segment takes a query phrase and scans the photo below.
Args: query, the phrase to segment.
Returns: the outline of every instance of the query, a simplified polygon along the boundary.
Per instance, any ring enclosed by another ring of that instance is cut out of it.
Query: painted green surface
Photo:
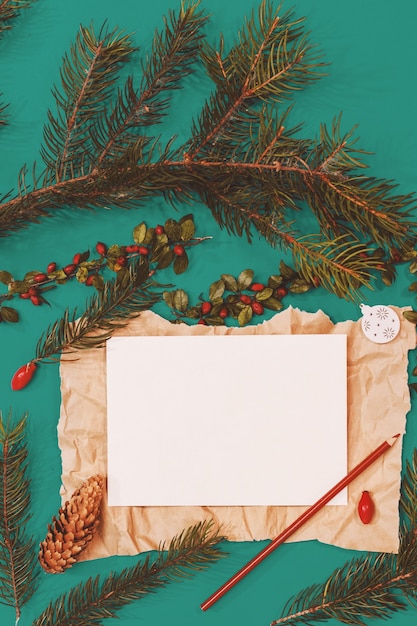
[[[417,136],[415,122],[417,95],[415,77],[417,4],[412,0],[348,0],[298,0],[294,7],[297,15],[305,15],[312,40],[321,47],[330,64],[329,75],[297,95],[291,120],[304,123],[305,135],[316,135],[321,122],[329,123],[341,110],[343,131],[359,123],[359,146],[375,154],[368,158],[372,175],[395,179],[401,192],[416,191]],[[155,27],[162,25],[162,16],[178,6],[175,1],[101,0],[39,0],[0,41],[0,90],[9,104],[10,124],[0,132],[0,195],[15,187],[20,166],[38,161],[47,108],[55,106],[50,88],[58,82],[61,59],[76,35],[79,25],[93,22],[98,28],[104,21],[134,33],[134,41],[141,48],[129,70],[140,73],[140,56],[147,54]],[[226,597],[205,614],[198,607],[206,597],[260,549],[260,543],[227,544],[230,557],[188,581],[174,584],[122,610],[118,623],[187,626],[263,626],[278,617],[287,598],[305,586],[323,580],[337,566],[350,559],[353,553],[313,542],[284,545]],[[29,411],[29,439],[33,508],[32,533],[41,540],[47,524],[59,507],[60,461],[56,432],[60,403],[58,366],[43,367],[35,382],[19,394],[10,390],[10,378],[19,365],[32,358],[39,335],[69,305],[82,307],[87,294],[81,285],[72,284],[50,293],[51,307],[32,307],[25,301],[18,304],[23,323],[0,327],[0,407],[6,414],[11,407],[16,416]],[[43,268],[51,259],[65,265],[77,250],[93,249],[96,242],[127,243],[133,227],[142,220],[155,224],[175,213],[160,199],[148,199],[144,207],[133,211],[60,211],[57,216],[0,241],[0,268],[12,271],[18,278],[30,269]],[[251,245],[220,230],[205,207],[197,204],[183,210],[194,213],[199,235],[212,235],[212,241],[192,253],[189,271],[178,279],[168,272],[164,277],[198,297],[222,273],[234,273],[250,266],[260,281],[276,271],[282,253],[257,240]],[[50,600],[89,576],[130,565],[136,559],[116,558],[79,565],[60,576],[42,575],[38,592],[25,608],[18,626],[30,625]],[[184,89],[176,93],[162,133],[167,138],[174,134],[184,139],[206,96],[210,93],[211,85],[201,72],[184,80]],[[229,43],[245,17],[257,3],[251,0],[203,0],[202,7],[212,16],[205,32],[210,41],[215,43],[221,30]],[[361,316],[357,306],[318,290],[311,294],[288,301],[309,311],[324,310],[334,321]],[[405,268],[394,286],[367,293],[368,303],[412,304],[414,297],[407,292],[409,277]],[[409,415],[404,455],[407,459],[417,442],[415,406]],[[417,620],[414,608],[388,619],[395,626],[411,626]],[[7,626],[14,624],[14,611],[0,604],[0,624]],[[248,363],[247,367],[274,367],[270,354],[263,363]],[[155,310],[165,315],[169,312],[161,306]]]

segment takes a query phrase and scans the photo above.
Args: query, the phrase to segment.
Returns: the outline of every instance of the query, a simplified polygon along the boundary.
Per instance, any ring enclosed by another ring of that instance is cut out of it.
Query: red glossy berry
[[[32,296],[38,295],[39,291],[38,288],[34,287],[30,287],[27,293],[29,297]]]
[[[362,494],[358,504],[358,513],[361,520],[363,524],[369,524],[373,517],[375,510],[375,506],[373,501],[368,491],[364,490]]]
[[[139,250],[139,246],[136,244],[133,244],[126,246],[126,252],[129,253],[137,253]]]
[[[288,291],[285,287],[280,287],[276,289],[276,294],[278,298],[281,298],[287,295]]]
[[[93,285],[94,277],[95,277],[94,274],[92,274],[88,276],[85,282],[85,283],[87,286],[91,286]]]
[[[29,383],[33,376],[37,367],[35,363],[29,362],[18,369],[13,376],[11,382],[11,386],[12,390],[21,390]]]
[[[80,263],[81,257],[81,253],[76,253],[73,258],[73,264],[78,265]]]
[[[46,274],[44,273],[39,273],[34,276],[33,279],[34,282],[39,283],[46,281],[48,278]]]
[[[260,315],[264,313],[264,309],[263,305],[260,302],[254,301],[252,302],[251,303],[251,307],[254,314]]]
[[[47,269],[47,273],[49,274],[55,271],[57,267],[57,264],[54,262],[52,262],[48,264]]]
[[[241,302],[245,304],[250,304],[252,301],[251,297],[245,294],[241,294],[239,299],[240,299]]]
[[[30,299],[33,305],[37,306],[41,305],[42,301],[40,297],[37,295],[32,295],[31,294]]]
[[[158,235],[160,235],[164,233],[164,230],[163,226],[159,225],[158,224],[155,228],[155,233]]]
[[[180,244],[176,244],[173,249],[174,253],[178,256],[182,256],[185,254],[185,250],[184,246]]]
[[[121,266],[125,266],[127,262],[127,260],[125,256],[120,256],[116,259],[116,263]]]
[[[262,291],[265,287],[263,284],[259,283],[254,283],[250,286],[250,290],[254,292],[258,292]]]
[[[74,273],[76,269],[76,265],[74,263],[68,265],[63,268],[63,272],[68,276],[69,276]]]
[[[106,255],[107,251],[107,246],[102,242],[98,242],[96,245],[96,250],[98,253],[99,254],[103,256]]]
[[[227,307],[224,307],[220,309],[219,313],[219,317],[223,319],[225,319],[228,315],[228,311]]]
[[[203,302],[201,306],[201,313],[204,315],[206,315],[210,313],[212,309],[212,304],[209,302]]]
[[[320,281],[318,277],[317,276],[313,278],[313,283],[315,287],[319,287],[320,283]]]
[[[20,294],[19,293],[19,297],[22,299],[28,299],[30,298],[30,294],[28,292],[25,292]]]
[[[206,320],[202,319],[201,318],[198,322],[198,324],[203,325],[207,325],[207,324]]]
[[[149,254],[149,249],[147,247],[143,246],[139,246],[138,251],[141,255],[145,256]]]
[[[359,253],[359,257],[365,259],[369,258],[368,257],[368,253],[364,251],[363,251]]]

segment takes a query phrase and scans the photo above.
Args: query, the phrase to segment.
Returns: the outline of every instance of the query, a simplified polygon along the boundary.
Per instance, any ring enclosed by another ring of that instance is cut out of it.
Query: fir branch
[[[151,308],[162,297],[157,293],[153,293],[149,290],[154,284],[148,281],[149,271],[148,263],[142,259],[139,263],[119,271],[116,279],[105,283],[102,291],[91,297],[87,304],[84,312],[78,317],[77,310],[70,312],[67,308],[62,317],[50,326],[38,341],[36,349],[36,358],[31,362],[36,363],[42,361],[55,361],[54,356],[64,351],[69,352],[79,349],[87,349],[103,347],[116,329],[124,327],[132,318],[138,316],[140,312]]]
[[[0,519],[0,601],[14,607],[16,615],[16,624],[19,619],[22,606],[28,601],[37,588],[36,545],[33,539],[28,537],[26,533],[26,528],[30,518],[30,483],[27,477],[27,447],[25,439],[26,415],[13,425],[11,415],[4,421],[0,411],[0,462],[1,466],[0,485],[2,508]]]
[[[164,21],[164,29],[155,33],[151,51],[142,67],[142,78],[139,91],[134,89],[132,76],[128,78],[123,91],[119,92],[116,104],[111,114],[102,124],[98,123],[96,135],[97,146],[102,150],[96,165],[100,167],[107,162],[117,162],[138,140],[138,131],[144,127],[160,122],[166,113],[169,104],[168,91],[179,88],[181,80],[193,71],[193,66],[198,56],[203,35],[201,31],[207,20],[202,12],[196,11],[200,2],[192,3],[184,2],[178,15],[171,11]],[[150,138],[142,138],[141,144],[151,142]]]
[[[0,0],[0,35],[5,31],[12,28],[12,21],[16,19],[20,14],[23,9],[30,8],[36,0]]]
[[[124,606],[143,597],[172,582],[190,577],[195,571],[201,571],[226,554],[220,550],[218,543],[223,539],[218,532],[213,530],[211,521],[204,521],[183,531],[171,541],[166,552],[164,546],[160,547],[158,555],[153,560],[149,555],[135,566],[118,573],[112,573],[102,581],[98,576],[78,585],[49,605],[37,619],[33,622],[33,626],[88,626],[101,623],[103,619],[116,617],[117,611]]]
[[[88,173],[96,162],[97,152],[94,136],[96,127],[105,116],[107,101],[110,97],[121,66],[129,57],[133,50],[130,37],[117,29],[109,32],[104,25],[96,36],[92,23],[89,28],[81,26],[75,43],[71,47],[70,53],[64,56],[61,72],[62,92],[55,87],[54,94],[58,109],[57,117],[48,111],[49,122],[44,129],[44,145],[41,150],[41,154],[47,168],[46,180],[50,184]]]
[[[412,461],[407,462],[402,480],[400,504],[400,513],[402,520],[399,551],[398,555],[382,553],[368,553],[358,559],[353,559],[340,568],[336,569],[323,584],[315,584],[303,590],[287,602],[280,618],[273,621],[270,626],[284,625],[293,626],[336,619],[346,624],[365,626],[364,620],[375,618],[388,618],[395,612],[403,610],[407,607],[405,600],[416,606],[417,601],[417,470],[417,450],[414,450]]]

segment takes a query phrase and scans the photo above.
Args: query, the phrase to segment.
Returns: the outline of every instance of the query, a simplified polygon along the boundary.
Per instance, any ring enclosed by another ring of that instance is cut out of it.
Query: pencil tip
[[[387,440],[387,443],[392,446],[397,440],[400,436],[400,433],[399,433],[395,435],[394,435],[391,439]]]

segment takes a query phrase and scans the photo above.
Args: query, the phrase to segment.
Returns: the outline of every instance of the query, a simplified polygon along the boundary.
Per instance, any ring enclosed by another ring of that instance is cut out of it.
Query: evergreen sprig
[[[30,598],[37,589],[36,544],[32,538],[27,535],[27,528],[30,518],[30,482],[27,476],[27,458],[28,452],[25,437],[26,415],[16,422],[12,420],[11,413],[5,421],[0,411],[0,495],[1,503],[0,526],[0,602],[14,607],[16,615],[16,624],[19,619],[22,607]]]
[[[358,298],[358,288],[371,285],[372,279],[384,263],[375,261],[375,252],[381,248],[386,257],[395,249],[402,255],[415,247],[416,231],[412,215],[417,206],[412,194],[396,194],[394,182],[364,175],[363,151],[357,149],[353,130],[342,134],[338,116],[330,127],[322,126],[316,139],[300,137],[300,126],[286,128],[289,110],[277,113],[277,105],[323,75],[325,64],[303,27],[303,19],[275,8],[270,0],[262,0],[257,11],[250,14],[229,51],[222,37],[217,48],[203,41],[202,29],[207,18],[198,10],[199,2],[184,2],[177,14],[170,13],[162,30],[155,34],[148,60],[143,64],[139,90],[130,76],[115,94],[120,65],[130,57],[132,50],[130,38],[116,30],[110,33],[103,29],[96,38],[92,27],[83,27],[62,68],[63,90],[55,90],[58,114],[50,113],[42,153],[47,172],[29,183],[25,167],[19,175],[19,194],[0,203],[0,237],[67,206],[82,208],[106,206],[133,208],[146,197],[162,193],[172,204],[198,198],[206,204],[220,226],[237,235],[250,238],[257,232],[272,246],[288,248],[293,254],[297,271],[308,281],[313,278],[330,291],[348,299]],[[177,148],[174,138],[165,146],[150,130],[167,112],[170,92],[180,86],[180,79],[192,71],[200,49],[202,62],[216,87],[191,127],[190,138]],[[301,221],[308,208],[316,219],[318,233],[306,238]],[[391,283],[396,271],[389,267]]]
[[[12,28],[13,21],[18,17],[23,9],[30,8],[36,0],[1,0],[0,5],[0,35],[5,31]]]
[[[102,581],[99,576],[81,583],[51,603],[33,623],[33,626],[90,626],[101,623],[103,619],[116,617],[117,610],[132,602],[138,600],[171,582],[190,577],[194,572],[203,570],[226,554],[220,550],[219,543],[223,538],[213,527],[211,521],[203,521],[189,528],[173,538],[166,550],[162,544],[155,559],[149,556],[137,563],[134,567],[125,569],[119,573],[112,573]]]
[[[62,317],[51,325],[40,338],[36,347],[36,357],[32,363],[37,363],[41,361],[56,361],[56,355],[64,351],[69,352],[79,349],[87,349],[103,347],[115,330],[124,326],[134,317],[138,316],[141,311],[148,310],[161,299],[161,295],[150,290],[156,285],[149,278],[149,264],[142,258],[138,263],[131,266],[123,272],[119,272],[116,279],[104,282],[103,289],[89,299],[83,313],[79,317],[76,309],[72,312],[67,308]]]
[[[406,463],[401,489],[400,508],[401,525],[399,555],[383,553],[368,553],[361,557],[347,562],[343,567],[337,568],[323,584],[317,584],[307,587],[287,602],[280,618],[273,621],[270,626],[284,625],[291,626],[326,621],[333,618],[343,623],[358,626],[365,626],[364,620],[389,617],[395,612],[406,609],[408,602],[415,606],[417,601],[417,450],[414,450],[412,461]]]

